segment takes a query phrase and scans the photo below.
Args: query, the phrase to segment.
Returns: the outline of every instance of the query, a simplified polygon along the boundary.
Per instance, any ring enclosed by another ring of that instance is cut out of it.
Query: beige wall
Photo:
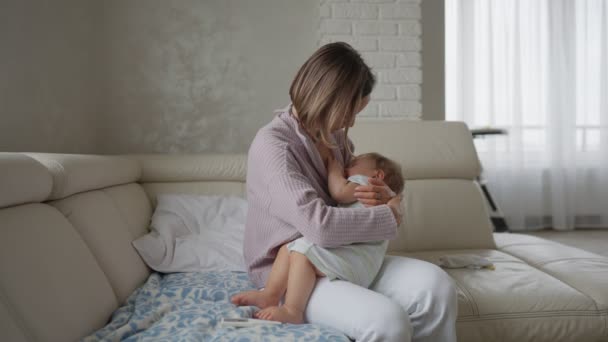
[[[69,0],[47,1],[1,0],[0,5],[0,151],[92,152],[96,150],[98,112],[97,97],[99,86],[97,70],[99,65],[96,54],[98,9],[95,1]]]
[[[39,1],[3,0],[0,7],[0,151],[32,151],[97,153],[155,152],[245,152],[257,129],[272,118],[273,110],[288,104],[288,87],[297,69],[317,46],[318,4],[314,1],[288,0],[219,0],[197,1],[130,0],[86,1],[81,0]]]
[[[258,129],[272,118],[273,110],[284,106],[289,102],[288,87],[297,69],[314,50],[316,42],[316,28],[318,24],[318,4],[314,1],[290,0],[192,0],[176,1],[154,0],[112,0],[105,2],[104,58],[107,62],[106,81],[107,106],[103,108],[105,119],[103,129],[105,152],[115,153],[134,152],[245,152]]]
[[[34,1],[5,0],[0,3],[0,129],[0,151],[53,151],[93,153],[188,152],[245,152],[256,131],[273,117],[272,110],[288,103],[288,87],[297,69],[317,46],[320,13],[318,1],[290,0],[207,0],[203,1],[123,0],[90,1],[80,0]],[[424,53],[427,48],[437,54],[444,41],[434,43],[439,29],[428,31],[429,25],[442,20],[432,14],[444,0],[422,0],[422,54],[422,119],[440,119],[444,93],[437,83],[440,60]]]

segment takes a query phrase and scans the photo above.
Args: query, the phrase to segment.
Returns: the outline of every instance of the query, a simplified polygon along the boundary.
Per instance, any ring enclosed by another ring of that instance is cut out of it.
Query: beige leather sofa
[[[245,195],[246,156],[242,155],[183,155],[109,156],[9,153],[1,153],[0,159],[0,341],[74,341],[104,326],[111,314],[150,273],[131,245],[131,241],[146,233],[157,193],[183,193]],[[459,290],[458,341],[608,341],[608,259],[588,252],[520,234],[492,234],[484,203],[474,178],[480,173],[480,166],[466,126],[457,123],[395,122],[385,123],[359,123],[351,135],[359,152],[380,151],[401,162],[406,176],[405,217],[399,236],[390,246],[391,253],[436,262],[442,254],[473,253],[489,257],[496,265],[496,271],[448,270]]]

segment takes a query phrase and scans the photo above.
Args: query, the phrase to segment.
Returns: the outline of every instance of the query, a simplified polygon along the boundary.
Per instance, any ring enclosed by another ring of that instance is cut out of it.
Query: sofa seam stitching
[[[603,261],[607,263],[608,263],[608,258],[597,257],[593,258],[589,257],[590,258],[565,258],[552,260],[544,262],[534,263],[535,264],[539,266],[544,266],[549,265],[556,262],[567,261],[573,260],[592,261]]]
[[[552,314],[534,314],[523,312],[508,314],[484,315],[476,316],[466,316],[462,317],[468,319],[458,319],[457,322],[470,322],[484,320],[513,319],[538,318],[570,317],[595,317],[602,318],[607,317],[608,313],[604,310],[597,312],[589,311],[589,313],[585,314],[585,311],[579,311],[578,315],[576,311],[569,310],[563,314],[560,314],[560,311],[556,311],[546,312]]]
[[[465,294],[468,298],[472,304],[472,308],[474,312],[474,314],[478,317],[480,317],[479,310],[478,306],[474,298],[467,288],[461,284],[460,283],[456,278],[452,277],[451,277],[459,288],[462,289]]]
[[[125,219],[125,223],[130,227],[131,223],[124,215],[122,211],[120,210],[118,205],[115,201],[113,197],[105,190],[109,188],[105,188],[98,190],[102,193],[104,197],[108,198],[111,204],[117,211],[122,218]],[[107,279],[115,295],[115,296],[120,308],[120,306],[126,302],[133,291],[124,299],[124,303],[119,299],[118,289],[114,285],[109,276],[101,266],[100,262],[98,262],[99,265]],[[136,254],[141,258],[149,273],[152,273],[153,270],[145,263],[137,251],[132,244],[132,242],[136,239],[133,235],[132,231],[128,227],[127,229],[128,233],[132,240],[130,244],[132,248],[136,250]],[[128,185],[132,183],[126,184],[121,184],[114,186],[108,187],[111,188]],[[150,224],[148,224],[148,233],[150,230]]]
[[[571,309],[569,310],[556,310],[540,311],[536,311],[536,313],[542,313],[553,314],[556,316],[566,316],[571,314],[575,314],[578,316],[600,316],[608,314],[608,309],[602,310],[577,310]],[[513,316],[530,315],[534,315],[534,312],[527,312],[523,311],[521,312],[504,313],[490,314],[481,315],[478,317],[492,317]],[[464,317],[475,317],[470,315],[468,316],[461,316]]]

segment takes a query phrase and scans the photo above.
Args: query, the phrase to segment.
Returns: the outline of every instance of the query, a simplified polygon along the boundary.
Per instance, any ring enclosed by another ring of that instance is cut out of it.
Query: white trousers
[[[451,278],[442,270],[433,264],[415,259],[395,256],[387,256],[376,279],[369,289],[364,288],[345,281],[330,281],[326,278],[320,278],[309,300],[305,315],[308,322],[332,327],[359,341],[381,341],[456,342],[455,322],[457,317],[457,293]]]

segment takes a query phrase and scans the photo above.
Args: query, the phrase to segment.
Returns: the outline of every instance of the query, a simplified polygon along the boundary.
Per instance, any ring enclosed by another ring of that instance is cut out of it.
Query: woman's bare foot
[[[238,306],[255,306],[262,309],[269,307],[277,306],[280,300],[279,296],[271,293],[265,290],[254,290],[240,293],[232,297],[231,300],[232,303]]]
[[[268,307],[255,313],[254,316],[259,319],[277,321],[284,323],[300,324],[304,323],[303,312],[292,309],[284,305],[280,307],[276,306]]]

